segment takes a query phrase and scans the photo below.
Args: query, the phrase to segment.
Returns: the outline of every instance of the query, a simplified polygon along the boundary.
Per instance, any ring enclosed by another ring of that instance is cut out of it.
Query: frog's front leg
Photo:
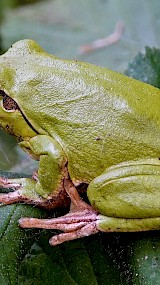
[[[39,160],[39,164],[38,175],[32,179],[28,178],[8,179],[0,176],[0,187],[5,188],[11,188],[15,191],[3,194],[0,194],[0,203],[9,204],[23,201],[30,204],[35,204],[42,207],[51,208],[62,206],[69,203],[69,199],[63,186],[63,181],[68,178],[67,167],[67,159],[65,154],[62,148],[57,141],[50,137],[46,135],[38,135],[27,141],[22,141],[19,146],[23,149],[36,159]]]
[[[76,190],[69,180],[65,182],[65,188],[71,199],[72,205],[70,213],[62,217],[53,219],[45,219],[43,220],[31,218],[20,218],[20,225],[23,227],[32,227],[52,229],[58,229],[64,231],[64,233],[53,236],[50,240],[50,245],[56,245],[66,241],[90,235],[102,231],[107,232],[142,231],[155,230],[160,229],[160,161],[157,159],[143,159],[145,160],[131,161],[117,165],[106,170],[103,174],[91,181],[88,187],[87,193],[92,206],[88,206],[85,202],[82,202]]]

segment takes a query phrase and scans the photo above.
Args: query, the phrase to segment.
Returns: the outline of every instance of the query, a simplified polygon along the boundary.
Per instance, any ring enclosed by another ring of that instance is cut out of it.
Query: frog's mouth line
[[[38,134],[37,130],[35,129],[26,117],[22,111],[19,107],[17,103],[9,96],[4,92],[6,91],[0,90],[0,96],[4,97],[3,98],[3,108],[8,112],[12,112],[19,111],[23,117],[28,126],[37,134]]]
[[[26,117],[23,112],[19,109],[20,112],[27,124],[36,134],[40,134],[39,133],[33,126]]]

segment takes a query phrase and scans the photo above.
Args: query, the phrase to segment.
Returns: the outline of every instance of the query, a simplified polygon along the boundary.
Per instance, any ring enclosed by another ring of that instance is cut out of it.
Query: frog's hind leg
[[[79,195],[76,189],[70,180],[64,180],[64,187],[70,198],[71,199],[70,212],[62,217],[50,219],[23,218],[19,219],[20,226],[24,228],[38,228],[53,229],[57,229],[65,232],[58,235],[53,236],[50,240],[50,245],[56,245],[66,241],[73,240],[82,237],[97,233],[98,231],[96,226],[97,216],[97,212],[93,210],[93,208],[82,200]]]
[[[99,176],[93,179],[90,183],[87,190],[87,195],[90,202],[93,207],[100,213],[105,216],[119,218],[137,219],[148,218],[160,217],[160,160],[156,158],[146,158],[130,161],[122,162],[107,169]]]

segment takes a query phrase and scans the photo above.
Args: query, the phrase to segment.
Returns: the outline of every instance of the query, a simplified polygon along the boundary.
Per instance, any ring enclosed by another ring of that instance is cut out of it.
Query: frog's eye
[[[19,108],[16,102],[11,98],[2,90],[0,90],[0,97],[2,97],[2,102],[4,109],[8,111],[12,111],[19,110]]]

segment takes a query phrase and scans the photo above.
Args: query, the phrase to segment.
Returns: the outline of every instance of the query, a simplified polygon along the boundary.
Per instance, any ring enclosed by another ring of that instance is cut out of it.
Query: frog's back
[[[38,122],[41,128],[57,139],[64,149],[68,157],[68,164],[71,176],[76,180],[90,181],[94,177],[100,174],[109,166],[120,162],[139,158],[150,157],[160,157],[160,142],[159,138],[160,130],[160,91],[153,87],[112,71],[82,62],[58,60],[54,58],[53,65],[45,63],[42,72],[37,72],[39,80],[34,93],[34,101],[39,100],[40,95],[46,102],[45,109],[43,104],[39,106],[38,110],[31,105],[32,111],[30,114],[34,123]]]
[[[153,87],[105,69],[92,66],[80,64],[78,71],[66,81],[63,94],[63,98],[57,93],[60,99],[57,98],[56,104],[57,106],[56,127],[53,127],[54,131],[52,135],[56,135],[68,155],[70,171],[75,179],[81,178],[87,181],[100,174],[106,168],[111,165],[124,161],[146,157],[160,157],[160,142],[159,138],[160,130],[160,91]]]

